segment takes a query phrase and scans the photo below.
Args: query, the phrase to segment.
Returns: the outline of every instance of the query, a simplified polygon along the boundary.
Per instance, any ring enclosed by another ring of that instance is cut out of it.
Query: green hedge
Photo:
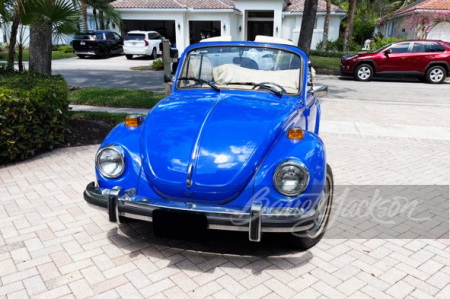
[[[352,51],[348,52],[338,51],[329,51],[315,50],[311,50],[309,54],[311,56],[330,57],[340,58],[345,55],[349,54],[360,53],[365,51],[358,51],[360,52]]]
[[[64,137],[68,124],[68,102],[67,98],[68,90],[66,82],[62,76],[45,76],[27,73],[23,74],[11,73],[13,74],[0,74],[0,164],[22,160],[31,157],[40,152],[51,149],[56,145],[64,141]]]

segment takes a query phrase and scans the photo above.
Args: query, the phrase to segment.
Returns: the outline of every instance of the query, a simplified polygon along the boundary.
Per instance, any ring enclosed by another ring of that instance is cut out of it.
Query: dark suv
[[[433,40],[419,40],[415,41],[404,41],[390,44],[370,53],[348,55],[341,57],[341,74],[354,76],[355,79],[361,81],[369,81],[374,75],[415,76],[430,83],[442,83],[450,73],[450,43]]]
[[[114,54],[123,54],[123,40],[119,34],[115,32],[106,30],[102,30],[98,31],[91,31],[80,33],[75,34],[73,41],[72,40],[73,51],[79,58],[83,58],[89,55],[92,56],[108,57]]]

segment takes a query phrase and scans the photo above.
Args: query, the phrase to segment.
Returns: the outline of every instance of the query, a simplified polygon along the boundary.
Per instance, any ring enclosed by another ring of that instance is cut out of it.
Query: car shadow
[[[422,81],[415,77],[374,77],[370,80],[372,81],[379,82],[386,82],[405,83],[420,83],[429,84],[427,83]],[[354,81],[358,83],[361,83],[353,78],[354,77],[348,76],[338,76],[338,79],[344,81]]]
[[[128,252],[129,258],[136,258],[142,255],[154,259],[160,259],[169,260],[168,265],[182,270],[204,272],[214,271],[215,267],[228,267],[251,270],[252,274],[259,274],[268,267],[275,265],[283,270],[301,266],[307,264],[314,257],[310,251],[302,251],[289,246],[285,235],[275,234],[264,234],[261,242],[256,243],[248,241],[248,232],[237,232],[208,230],[205,236],[186,236],[182,238],[156,237],[153,233],[153,228],[151,223],[139,221],[131,221],[131,222],[119,225],[115,228],[108,231],[107,236],[109,242]]]

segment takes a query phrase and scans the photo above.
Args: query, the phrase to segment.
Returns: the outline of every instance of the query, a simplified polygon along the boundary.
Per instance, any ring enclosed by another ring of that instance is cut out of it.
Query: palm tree
[[[21,20],[23,25],[30,25],[30,54],[29,65],[30,71],[46,74],[51,74],[51,59],[52,33],[56,34],[56,36],[60,36],[66,34],[77,32],[77,25],[79,21],[79,11],[72,3],[65,0],[24,0],[24,9]]]
[[[13,70],[14,68],[14,62],[15,48],[17,40],[17,35],[19,27],[21,20],[21,16],[23,9],[23,0],[0,0],[0,14],[4,22],[12,22],[10,31],[10,35],[8,47],[7,66],[8,69]]]
[[[318,0],[308,0],[310,1],[305,1],[305,3],[302,22],[301,26],[300,35],[298,42],[298,47],[303,50],[308,55],[310,50],[311,45],[315,22],[317,10]]]
[[[96,29],[100,29],[102,30],[108,27],[109,23],[113,23],[119,25],[121,24],[121,20],[120,13],[117,12],[111,4],[109,0],[86,0],[88,5],[93,9],[93,13],[96,25]],[[98,17],[96,16],[98,12]]]
[[[344,44],[343,48],[344,52],[349,50],[349,45],[351,41],[353,32],[354,19],[356,7],[356,4],[357,0],[349,0],[349,8],[347,18],[347,24],[344,35]]]
[[[331,0],[326,0],[326,12],[324,24],[324,29],[322,41],[322,50],[325,51],[326,51],[327,47],[328,36],[329,26],[329,19],[331,11]]]

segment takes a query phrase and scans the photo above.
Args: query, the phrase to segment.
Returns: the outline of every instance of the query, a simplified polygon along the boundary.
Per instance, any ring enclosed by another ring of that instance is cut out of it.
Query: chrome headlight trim
[[[120,177],[123,173],[125,169],[125,157],[123,148],[119,146],[113,145],[107,145],[99,150],[96,155],[95,161],[96,163],[96,167],[99,171],[102,176],[110,179],[114,179]],[[118,173],[114,174],[110,174],[104,171],[103,167],[101,166],[100,161],[101,154],[107,150],[111,150],[116,152],[118,153],[120,158],[119,163],[121,167],[121,169]]]
[[[299,161],[289,160],[284,162],[283,162],[278,165],[273,176],[273,184],[276,190],[283,195],[292,197],[293,196],[297,196],[305,191],[309,184],[310,177],[309,172],[306,166],[301,162]],[[297,168],[298,169],[302,172],[304,178],[302,184],[303,184],[302,188],[294,192],[286,192],[288,191],[282,189],[282,186],[280,186],[280,182],[277,182],[277,177],[281,170],[282,171],[284,167],[289,167],[287,166],[292,166]]]

